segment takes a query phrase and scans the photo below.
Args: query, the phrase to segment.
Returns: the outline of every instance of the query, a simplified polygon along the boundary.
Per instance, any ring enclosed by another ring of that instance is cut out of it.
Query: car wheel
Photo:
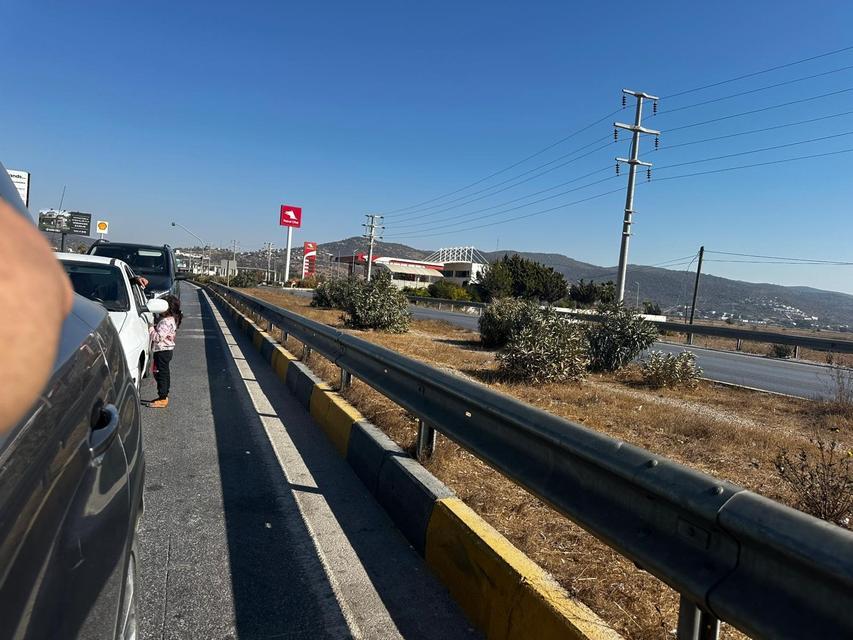
[[[137,618],[136,611],[136,593],[137,571],[136,561],[137,553],[136,533],[134,528],[134,536],[129,555],[128,564],[125,581],[123,605],[123,616],[120,640],[137,640],[138,636]]]

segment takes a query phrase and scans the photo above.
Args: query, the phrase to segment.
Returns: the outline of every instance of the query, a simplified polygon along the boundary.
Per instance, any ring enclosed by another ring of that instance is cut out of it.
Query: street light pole
[[[635,283],[637,288],[636,299],[636,307],[639,313],[640,306],[639,308],[640,294],[640,284],[637,280]]]
[[[208,243],[184,226],[179,223],[173,222],[171,222],[171,227],[178,227],[182,229],[195,238],[201,243],[203,251],[202,258],[202,267],[203,269],[204,257],[205,252],[207,253],[208,263],[208,272],[210,269],[210,262],[209,247]]]

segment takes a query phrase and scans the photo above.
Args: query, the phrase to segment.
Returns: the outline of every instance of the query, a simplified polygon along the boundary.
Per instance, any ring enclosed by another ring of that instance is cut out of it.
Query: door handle
[[[111,404],[107,404],[101,408],[95,421],[92,425],[89,437],[89,445],[91,455],[96,458],[104,453],[109,447],[117,435],[120,417],[119,412],[115,405]]]

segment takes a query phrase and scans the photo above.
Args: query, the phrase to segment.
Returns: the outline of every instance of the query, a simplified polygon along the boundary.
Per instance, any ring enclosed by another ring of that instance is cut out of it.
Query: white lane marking
[[[339,610],[343,615],[353,638],[403,638],[375,589],[366,571],[322,493],[291,490],[305,526],[309,532],[329,584],[337,600],[337,605],[320,597],[318,601],[327,619],[334,620]],[[279,463],[282,473],[289,484],[317,489],[316,482],[290,437],[286,427],[258,383],[240,348],[218,310],[204,292],[233,359]],[[358,617],[352,611],[355,602],[362,615]],[[369,628],[361,629],[358,618]],[[311,580],[312,587],[322,590]]]

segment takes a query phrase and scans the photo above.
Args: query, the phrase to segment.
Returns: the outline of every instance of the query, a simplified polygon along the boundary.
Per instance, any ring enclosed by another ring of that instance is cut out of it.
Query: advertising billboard
[[[25,171],[9,169],[7,169],[7,172],[18,191],[20,196],[26,207],[29,207],[30,173]]]
[[[38,228],[43,231],[67,234],[74,234],[82,236],[89,236],[91,229],[91,214],[87,213],[69,211],[48,209],[39,212]]]
[[[303,251],[303,261],[302,278],[315,275],[316,271],[317,243],[315,242],[304,242]]]
[[[289,205],[281,205],[280,210],[280,226],[299,228],[301,225],[302,209],[303,208]]]

